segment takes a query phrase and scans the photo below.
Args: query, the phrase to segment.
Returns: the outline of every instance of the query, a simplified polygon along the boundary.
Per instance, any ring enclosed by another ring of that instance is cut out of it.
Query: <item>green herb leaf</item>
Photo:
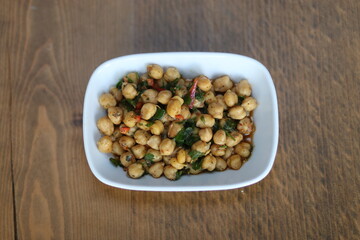
[[[175,180],[181,179],[180,178],[181,176],[187,174],[189,174],[189,169],[187,168],[183,168],[185,169],[178,170],[176,173],[176,175]]]
[[[187,94],[183,97],[184,103],[185,105],[189,105],[191,102],[191,98],[189,93]]]
[[[215,123],[213,127],[212,128],[214,134],[216,134],[214,133],[220,129],[219,119],[215,119]]]
[[[184,146],[186,142],[187,139],[191,136],[193,132],[193,128],[191,127],[187,127],[186,129],[185,127],[181,129],[175,137],[174,139],[177,145],[182,146]]]
[[[200,117],[200,119],[205,125],[205,119],[203,115]]]
[[[110,162],[116,167],[121,166],[119,167],[123,167],[123,166],[118,158],[109,158]]]
[[[241,105],[243,101],[245,98],[246,97],[238,96],[238,105]]]
[[[127,99],[123,98],[120,103],[125,109],[129,111],[133,111],[135,109],[136,103],[135,105],[133,101],[132,103],[132,100]]]
[[[191,164],[193,169],[196,170],[202,169],[201,168],[201,167],[203,159],[198,159],[198,160],[194,162]]]
[[[155,114],[149,121],[152,121],[159,120],[164,116],[166,112],[165,110],[161,108],[157,108],[157,110]]]
[[[116,85],[116,88],[121,89],[122,87],[123,81],[122,77]]]
[[[150,153],[146,153],[144,157],[145,160],[148,161],[153,161],[154,157],[154,155]]]
[[[221,145],[223,146],[219,146],[219,148],[224,149],[228,148],[227,147],[226,145]]]
[[[151,127],[154,123],[155,122],[148,122],[145,126],[147,127]]]
[[[231,119],[227,119],[225,122],[225,123],[223,127],[224,130],[230,132],[234,131],[236,127],[237,123],[237,122]]]
[[[202,102],[203,100],[204,102],[204,97],[205,93],[201,90],[200,89],[196,89],[195,97],[197,100]]]
[[[188,153],[192,160],[196,160],[200,157],[204,156],[204,153],[194,150],[192,150]]]
[[[174,80],[175,81],[169,82],[167,83],[165,87],[165,89],[169,90],[173,93],[176,93],[174,92],[182,87],[178,85],[179,80],[178,78]]]
[[[235,141],[235,138],[227,131],[225,131],[226,135],[230,137],[231,139]]]

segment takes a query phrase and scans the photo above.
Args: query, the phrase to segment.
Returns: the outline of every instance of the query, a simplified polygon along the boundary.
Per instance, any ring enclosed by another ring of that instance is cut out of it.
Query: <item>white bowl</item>
[[[193,52],[166,52],[162,53],[154,53],[138,54],[119,57],[105,62],[98,67],[92,75],[88,84],[84,100],[83,119],[83,132],[85,153],[92,172],[102,183],[115,187],[132,190],[155,191],[202,191],[231,189],[243,187],[253,184],[263,179],[270,171],[274,162],[277,148],[279,127],[278,120],[278,108],[275,88],[271,77],[267,69],[259,62],[251,58],[235,54],[223,53]],[[130,71],[145,72],[146,66],[151,63],[155,63],[165,67],[170,66],[177,67],[184,76],[190,78],[203,74],[211,78],[226,74],[236,81],[247,78],[252,85],[253,95],[260,104],[254,112],[254,118],[256,129],[254,136],[254,149],[250,158],[239,170],[227,170],[223,172],[205,173],[197,175],[190,175],[182,176],[178,181],[169,181],[164,177],[157,179],[147,175],[139,179],[130,179],[120,167],[115,168],[109,160],[112,155],[100,153],[97,148],[96,143],[101,136],[96,126],[96,120],[107,113],[99,106],[98,99],[101,94],[108,91],[110,87],[116,85],[120,77]]]

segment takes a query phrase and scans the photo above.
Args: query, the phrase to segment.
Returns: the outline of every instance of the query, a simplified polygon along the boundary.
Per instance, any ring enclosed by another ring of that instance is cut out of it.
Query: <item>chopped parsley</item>
[[[238,104],[241,105],[243,101],[245,98],[246,97],[238,96]]]
[[[152,163],[153,165],[154,155],[150,153],[146,153],[144,157],[145,163],[146,161],[147,166],[150,166]]]
[[[149,121],[153,122],[151,121],[159,120],[164,116],[166,112],[165,110],[161,108],[157,108],[157,110],[153,117],[149,120]]]
[[[122,77],[116,85],[116,88],[121,89],[122,87],[123,81]]]
[[[109,160],[115,167],[119,167],[117,166],[123,167],[123,166],[118,158],[109,158]]]
[[[194,170],[198,170],[201,169],[202,161],[204,159],[198,159],[198,160],[192,163],[191,165]]]
[[[201,157],[204,156],[204,153],[194,150],[192,150],[188,153],[192,160],[196,160]]]

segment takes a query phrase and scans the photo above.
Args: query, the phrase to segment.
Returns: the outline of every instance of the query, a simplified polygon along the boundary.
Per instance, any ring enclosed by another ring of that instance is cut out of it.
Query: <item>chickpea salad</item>
[[[153,178],[158,178],[164,175],[168,180],[178,180],[181,176],[206,172],[222,171],[230,169],[238,170],[249,158],[253,149],[252,138],[255,128],[252,113],[257,106],[257,101],[252,95],[252,89],[248,80],[244,79],[237,83],[233,82],[227,74],[211,80],[203,75],[190,79],[185,79],[175,67],[169,67],[165,69],[155,63],[147,66],[146,73],[140,75],[136,72],[131,72],[120,79],[116,86],[111,87],[108,93],[103,93],[99,98],[99,103],[106,111],[106,115],[97,120],[97,127],[103,136],[97,141],[97,146],[100,152],[113,154],[109,161],[116,167],[122,167],[131,178],[139,178],[146,174],[150,174]]]

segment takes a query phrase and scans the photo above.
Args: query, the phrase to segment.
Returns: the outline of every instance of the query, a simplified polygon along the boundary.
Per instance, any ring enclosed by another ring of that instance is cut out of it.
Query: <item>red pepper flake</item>
[[[191,101],[189,105],[189,108],[192,109],[194,104],[195,99],[196,89],[198,81],[198,78],[196,78],[195,77],[194,82],[191,88],[190,89],[190,95]]]
[[[147,81],[148,85],[152,87],[154,86],[154,80],[150,78],[148,78]]]
[[[144,103],[143,102],[139,102],[135,105],[137,106],[135,107],[137,110],[141,109]]]
[[[184,117],[180,114],[178,115],[177,115],[174,117],[178,120],[184,120]]]
[[[128,127],[120,127],[120,133],[125,134],[129,132],[130,128]]]
[[[138,116],[135,116],[136,121],[139,122],[141,121],[141,116],[137,115]]]

